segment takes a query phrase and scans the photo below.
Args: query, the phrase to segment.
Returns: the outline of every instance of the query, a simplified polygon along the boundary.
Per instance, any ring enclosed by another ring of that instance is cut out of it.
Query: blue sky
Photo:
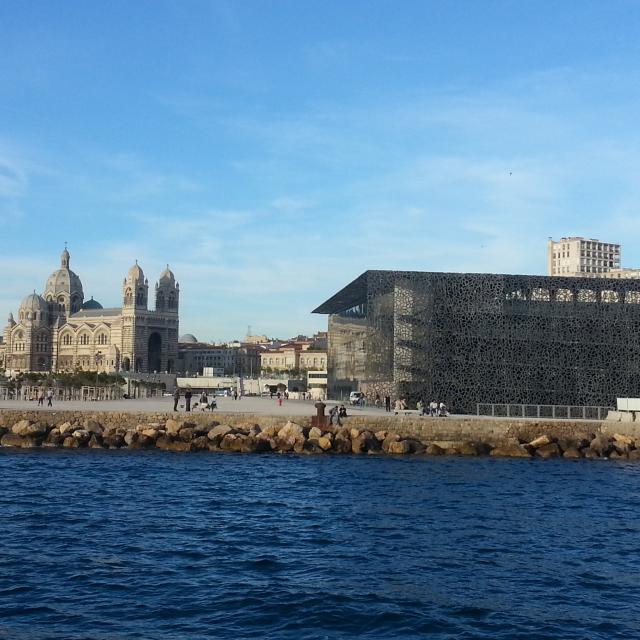
[[[423,1],[113,1],[109,2],[2,0],[0,14],[0,314],[16,311],[21,297],[43,285],[68,240],[73,269],[81,276],[86,292],[108,306],[119,306],[122,277],[137,258],[152,284],[168,261],[181,284],[181,330],[205,339],[228,340],[252,331],[282,337],[326,328],[326,318],[309,312],[366,268],[544,274],[547,236],[584,235],[623,243],[623,265],[640,267],[640,72],[640,2]]]

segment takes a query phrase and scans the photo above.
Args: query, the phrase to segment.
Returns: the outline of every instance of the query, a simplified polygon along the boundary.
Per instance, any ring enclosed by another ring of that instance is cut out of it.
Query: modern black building
[[[337,397],[351,390],[363,390],[371,400],[375,395],[444,401],[454,412],[476,413],[477,403],[594,406],[614,406],[616,397],[640,397],[640,280],[483,274],[377,271],[367,271],[313,311],[329,315],[328,370],[330,396]]]

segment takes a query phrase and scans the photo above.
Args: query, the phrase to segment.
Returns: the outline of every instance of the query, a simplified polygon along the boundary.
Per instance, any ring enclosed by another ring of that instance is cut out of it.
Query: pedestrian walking
[[[53,393],[53,391],[50,387],[47,392],[47,405],[48,407],[52,407]]]
[[[200,397],[200,407],[203,412],[207,409],[209,403],[208,398],[208,397],[205,391],[203,391]]]
[[[185,392],[185,411],[190,413],[191,409],[191,403],[192,393],[191,389],[187,388]]]
[[[174,405],[173,411],[176,412],[178,409],[178,405],[181,396],[180,391],[178,387],[177,386],[173,393]]]
[[[385,405],[385,410],[386,412],[390,412],[391,410],[391,399],[389,395],[386,395],[384,399]]]
[[[38,393],[38,406],[44,406],[44,400],[45,396],[44,391],[42,388]]]

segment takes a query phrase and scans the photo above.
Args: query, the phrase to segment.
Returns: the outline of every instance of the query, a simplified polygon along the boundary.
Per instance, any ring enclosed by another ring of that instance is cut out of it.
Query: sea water
[[[347,456],[176,454],[153,451],[0,451],[0,638],[20,640],[52,639],[349,638],[525,639],[640,638],[640,464],[594,461]]]

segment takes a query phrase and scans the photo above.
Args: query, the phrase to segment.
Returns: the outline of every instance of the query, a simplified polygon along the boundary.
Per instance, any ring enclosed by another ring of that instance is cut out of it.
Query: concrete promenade
[[[47,408],[45,399],[44,406],[39,408],[36,401],[20,400],[0,400],[0,409],[23,410],[74,411],[97,411],[169,413],[173,411],[173,397],[162,397],[160,398],[98,401],[62,401],[54,402],[53,408]],[[218,408],[212,413],[231,414],[244,414],[274,416],[308,416],[315,415],[316,411],[313,401],[291,400],[284,400],[280,407],[275,399],[260,397],[245,397],[240,400],[234,400],[230,398],[222,397],[217,399]],[[345,404],[349,415],[383,416],[394,414],[386,414],[384,410],[373,407],[352,407]],[[328,409],[337,402],[327,401]],[[193,413],[201,413],[200,409],[196,408]],[[184,414],[184,407],[178,411]],[[193,397],[192,406],[197,398]],[[184,405],[184,398],[180,404]]]

